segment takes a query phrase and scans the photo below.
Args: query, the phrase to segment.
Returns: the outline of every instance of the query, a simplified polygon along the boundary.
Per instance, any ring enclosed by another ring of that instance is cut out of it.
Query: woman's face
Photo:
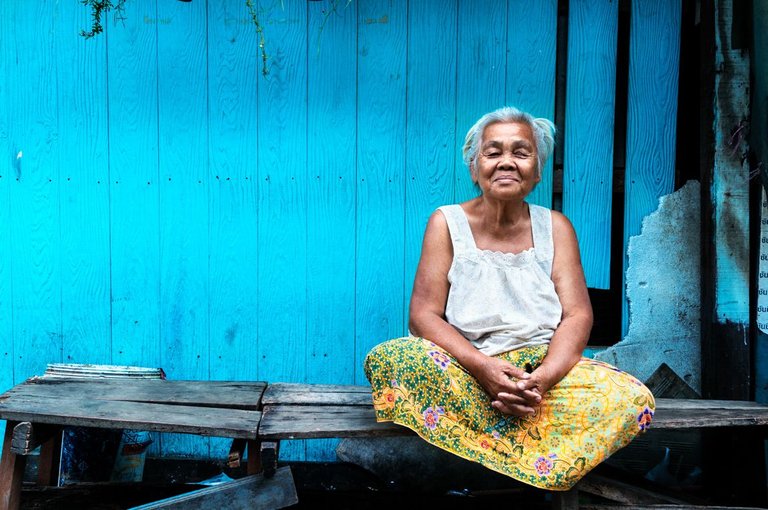
[[[500,199],[524,199],[541,179],[536,168],[538,160],[532,130],[526,123],[495,123],[486,127],[483,133],[478,158],[472,169],[472,178],[479,186],[485,196]]]

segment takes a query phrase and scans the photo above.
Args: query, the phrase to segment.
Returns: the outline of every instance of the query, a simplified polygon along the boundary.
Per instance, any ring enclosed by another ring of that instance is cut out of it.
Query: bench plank
[[[377,424],[372,406],[321,406],[317,407],[309,406],[278,405],[265,407],[259,429],[259,438],[266,440],[324,438],[386,436],[410,434],[410,430],[390,422]]]
[[[122,428],[155,431],[183,433],[222,437],[255,439],[261,416],[260,411],[226,408],[160,404],[139,402],[90,399],[30,397],[0,400],[0,419],[36,423],[118,429]]]
[[[309,405],[355,405],[370,406],[372,402],[371,388],[369,386],[353,385],[299,384],[295,383],[275,383],[269,385],[263,396],[262,401],[264,405],[278,404]]]
[[[371,403],[348,405],[295,405],[295,395],[284,388],[282,393],[272,395],[269,401],[273,402],[281,395],[289,395],[287,399],[277,404],[266,405],[259,430],[259,436],[264,439],[294,439],[397,435],[411,433],[406,428],[390,423],[377,423]],[[656,412],[650,429],[673,429],[768,425],[768,406],[749,402],[693,400],[658,399]],[[339,391],[327,399],[322,399],[322,393],[315,388],[305,388],[305,393],[312,393],[314,400],[333,401],[359,401],[359,392],[355,391],[352,396],[342,397]]]
[[[132,379],[132,380],[107,379],[31,378],[0,396],[0,402],[8,399],[45,398],[70,398],[74,395],[88,395],[95,399],[119,401],[129,401],[153,403],[194,405],[200,407],[213,407],[258,410],[261,404],[261,397],[266,386],[265,382],[200,381]]]

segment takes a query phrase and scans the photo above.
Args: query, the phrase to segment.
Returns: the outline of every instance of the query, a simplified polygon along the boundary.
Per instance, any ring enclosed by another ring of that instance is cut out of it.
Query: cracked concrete
[[[627,287],[630,315],[629,329],[626,337],[619,343],[599,353],[595,357],[629,372],[642,380],[647,380],[663,361],[695,390],[701,394],[700,305],[700,185],[698,181],[690,181],[677,191],[661,198],[658,209],[644,219],[640,235],[630,238],[628,249]]]

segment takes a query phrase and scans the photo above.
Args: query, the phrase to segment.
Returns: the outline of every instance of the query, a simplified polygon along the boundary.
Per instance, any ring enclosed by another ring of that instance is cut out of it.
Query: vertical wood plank
[[[263,3],[263,21],[267,29],[268,50],[271,55],[268,76],[259,78],[258,111],[258,151],[259,157],[258,180],[258,240],[259,250],[258,273],[258,368],[260,377],[268,381],[304,381],[306,376],[307,308],[306,304],[307,220],[307,2],[286,2],[283,9],[272,3]],[[303,444],[287,444],[280,450],[285,458],[300,460],[303,456]]]
[[[309,2],[307,99],[308,145],[307,249],[311,255],[307,259],[307,380],[314,383],[352,384],[354,376],[355,286],[356,128],[356,43],[357,25],[356,4],[339,3],[334,10],[326,2]],[[307,441],[307,461],[334,461],[336,440]]]
[[[57,71],[55,29],[56,8],[52,1],[30,4],[14,3],[10,13],[11,26],[2,38],[14,57],[8,62],[6,72],[14,78],[7,80],[7,96],[10,152],[13,159],[12,186],[10,191],[11,229],[11,260],[15,261],[11,282],[13,288],[14,358],[14,375],[20,379],[44,372],[47,363],[61,361],[61,279],[59,249],[60,236],[59,207],[58,128],[56,82]]]
[[[62,287],[61,292],[63,360],[74,363],[111,363],[109,188],[107,110],[106,37],[85,40],[75,27],[87,26],[90,19],[89,11],[78,3],[60,3],[55,37],[58,67],[57,82],[59,117],[60,210]]]
[[[479,194],[479,190],[472,181],[469,170],[463,161],[461,156],[465,133],[481,116],[504,105],[505,101],[505,92],[504,87],[507,56],[506,51],[507,27],[507,0],[459,0],[458,44],[456,82],[456,95],[455,178],[455,193],[452,201],[458,203],[471,199]]]
[[[0,392],[4,392],[13,385],[14,374],[13,331],[12,313],[13,309],[12,283],[12,263],[10,198],[11,180],[14,158],[9,142],[9,129],[8,81],[10,77],[7,71],[11,57],[10,46],[7,42],[8,38],[4,38],[0,45],[0,239]],[[8,35],[13,19],[11,15],[11,5],[4,1],[0,6],[0,33]],[[6,422],[0,419],[0,437],[4,437]]]
[[[706,134],[712,143],[708,157],[702,158],[702,186],[704,193],[702,204],[703,240],[702,335],[702,390],[706,398],[751,399],[751,349],[749,333],[749,277],[750,273],[749,240],[749,167],[746,138],[740,134],[746,127],[749,111],[749,57],[747,52],[732,47],[732,36],[738,28],[733,25],[733,1],[724,1],[706,5],[702,18],[709,24],[714,35],[714,51],[706,56],[714,60],[702,62],[714,72],[702,78],[713,80],[710,84],[714,109],[702,116]]]
[[[643,218],[658,208],[658,198],[673,191],[675,178],[675,148],[682,2],[678,0],[655,0],[632,3],[630,38],[625,185],[623,260],[623,283],[626,280],[628,238],[640,234]],[[622,338],[626,335],[628,328],[628,305],[625,292],[621,292],[624,302],[624,312],[622,316]]]
[[[208,261],[208,213],[207,88],[207,21],[206,2],[157,2],[158,111],[160,198],[160,316],[161,364],[170,378],[204,380],[209,378]],[[188,435],[164,438],[163,452],[170,455],[185,454],[208,454],[208,441]]]
[[[404,190],[406,130],[405,116],[407,15],[405,3],[395,0],[360,0],[358,4],[358,79],[357,208],[356,217],[357,251],[355,324],[355,384],[367,383],[362,369],[364,357],[374,345],[403,334],[404,284]]]
[[[257,155],[256,151],[257,81],[259,74],[256,31],[249,19],[245,3],[240,0],[228,0],[208,3],[208,46],[209,142],[208,147],[210,199],[210,267],[209,272],[210,306],[210,378],[221,380],[258,380],[257,361],[254,354],[257,340],[257,222],[256,189]],[[226,458],[230,441],[211,438],[211,458]]]
[[[431,213],[439,206],[451,203],[454,197],[454,183],[455,155],[452,149],[456,144],[456,106],[457,0],[446,0],[437,3],[414,2],[408,3],[408,43],[406,149],[405,231],[405,290],[403,331],[407,329],[408,306],[426,224]]]
[[[158,152],[156,24],[146,22],[157,17],[154,0],[137,0],[125,3],[125,20],[107,33],[108,59],[109,145],[110,180],[108,184],[98,178],[96,185],[109,186],[111,233],[112,317],[112,362],[116,364],[160,367],[159,321],[159,271]]]
[[[257,227],[256,188],[257,156],[256,150],[257,80],[258,72],[256,31],[252,24],[243,22],[247,15],[244,5],[238,0],[209,3],[208,51],[210,116],[209,120],[210,244],[210,320],[211,378],[222,380],[256,380],[258,376],[256,359],[253,355],[257,338]]]
[[[545,0],[534,2],[523,0],[510,0],[507,18],[507,31],[506,104],[515,106],[537,117],[544,117],[554,122],[557,30],[557,0]],[[545,207],[552,207],[553,180],[553,158],[542,168],[542,179],[526,200]],[[483,23],[488,24],[487,18]]]
[[[569,5],[568,58],[566,101],[563,194],[563,212],[573,223],[580,242],[581,257],[589,287],[607,289],[610,283],[611,214],[614,116],[616,71],[616,52],[618,16],[618,2],[610,0],[573,0]]]

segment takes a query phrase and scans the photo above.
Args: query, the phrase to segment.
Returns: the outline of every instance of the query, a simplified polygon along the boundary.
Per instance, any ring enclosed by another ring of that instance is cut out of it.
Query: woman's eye
[[[495,152],[495,151],[493,152],[489,152],[485,154],[486,157],[491,158],[497,157],[501,154],[499,152]]]

